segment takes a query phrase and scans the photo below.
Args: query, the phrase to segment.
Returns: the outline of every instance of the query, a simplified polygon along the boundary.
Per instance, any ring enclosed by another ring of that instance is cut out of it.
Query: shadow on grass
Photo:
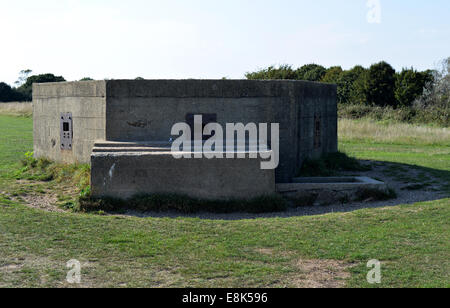
[[[434,187],[438,186],[441,193],[450,196],[450,171],[436,169],[415,165],[405,164],[392,162],[374,161],[364,161],[376,165],[385,166],[384,174],[388,177],[390,177],[397,181],[404,184],[403,189],[406,190],[415,191],[426,190],[434,186]]]

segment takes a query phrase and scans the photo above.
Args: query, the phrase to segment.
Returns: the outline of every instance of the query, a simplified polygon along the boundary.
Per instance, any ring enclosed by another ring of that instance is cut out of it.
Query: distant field
[[[26,116],[31,116],[33,111],[32,110],[32,103],[30,102],[20,102],[4,103],[0,102],[0,115],[5,115]]]
[[[17,183],[14,174],[24,153],[32,149],[32,123],[31,118],[0,116],[0,287],[70,287],[65,281],[67,272],[66,261],[77,258],[82,264],[82,286],[93,287],[347,287],[450,287],[450,199],[409,205],[361,210],[349,213],[334,213],[311,217],[265,218],[232,221],[226,220],[206,220],[194,218],[143,218],[119,216],[104,216],[70,213],[52,213],[27,207],[21,199],[14,201],[9,192],[30,183]],[[401,163],[407,167],[413,165],[430,169],[443,181],[450,181],[450,148],[446,134],[439,131],[415,132],[417,143],[407,137],[410,133],[406,128],[393,137],[380,133],[391,129],[374,124],[364,132],[358,128],[361,123],[349,123],[341,127],[340,149],[357,158]],[[370,286],[365,279],[368,271],[366,264],[371,258],[382,261],[382,284]],[[35,192],[45,195],[52,186],[50,182]]]
[[[403,123],[393,123],[385,124],[366,119],[359,120],[340,119],[339,122],[339,130],[340,142],[347,142],[376,143],[394,144],[415,146],[420,145],[450,146],[450,128],[444,128],[425,126],[420,126]]]

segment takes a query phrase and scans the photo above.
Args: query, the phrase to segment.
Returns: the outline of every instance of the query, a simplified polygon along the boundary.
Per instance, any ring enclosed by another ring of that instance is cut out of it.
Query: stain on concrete
[[[138,120],[140,121],[132,122],[128,122],[127,120],[127,124],[130,126],[138,128],[143,128],[147,127],[149,123],[147,122],[149,121]]]
[[[108,174],[109,174],[110,179],[112,179],[112,177],[113,177],[116,164],[114,163],[110,169]]]

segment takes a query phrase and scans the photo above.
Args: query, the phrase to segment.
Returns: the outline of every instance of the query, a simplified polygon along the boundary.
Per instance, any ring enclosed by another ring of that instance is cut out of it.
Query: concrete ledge
[[[185,98],[195,98],[199,97],[210,98],[239,98],[262,97],[279,97],[302,96],[305,90],[309,88],[309,94],[327,96],[333,97],[336,92],[336,85],[305,81],[287,80],[198,80],[192,79],[190,80],[111,80],[106,82],[108,97],[120,98],[139,97],[153,98],[158,97]]]
[[[106,97],[106,81],[85,81],[81,82],[68,82],[46,83],[33,83],[33,101],[40,98],[47,99],[51,98],[70,97]]]
[[[93,153],[91,157],[91,184],[93,197],[111,197],[123,199],[127,199],[139,194],[160,194],[164,193],[186,195],[194,198],[212,200],[241,199],[250,199],[262,196],[275,194],[275,170],[260,170],[260,159],[175,159],[170,152],[165,152],[147,152],[143,153],[123,152],[107,153],[103,152]]]
[[[386,187],[385,183],[366,177],[312,177],[310,178],[297,178],[293,179],[293,183],[277,184],[277,191],[281,193],[291,192],[295,192],[313,190],[343,190],[363,188],[374,188],[383,189]]]
[[[311,178],[295,178],[292,183],[288,183],[276,184],[276,191],[286,197],[298,200],[313,200],[314,204],[326,205],[342,201],[343,200],[350,200],[354,199],[357,192],[364,189],[374,189],[382,191],[386,191],[387,187],[385,183],[366,177],[315,177]]]
[[[142,142],[136,141],[137,142],[100,141],[96,141],[92,153],[137,152],[143,153],[164,152],[171,152],[172,143],[165,141]],[[269,155],[271,151],[269,150],[259,150],[259,143],[251,143],[247,141],[240,142],[239,140],[233,141],[223,140],[223,148],[225,152],[233,152],[237,154],[245,154],[264,153],[265,155]],[[181,153],[196,153],[203,152],[205,141],[201,141],[199,148],[193,141],[189,150]],[[226,146],[229,144],[235,144],[232,146]],[[267,145],[263,148],[268,149]],[[181,146],[179,150],[183,150]]]

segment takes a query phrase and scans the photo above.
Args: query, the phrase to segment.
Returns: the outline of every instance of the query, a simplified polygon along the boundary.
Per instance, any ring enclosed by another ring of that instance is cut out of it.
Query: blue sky
[[[97,79],[111,78],[116,79],[142,77],[151,78],[243,78],[245,72],[275,64],[290,64],[297,66],[309,63],[317,63],[326,66],[341,65],[346,69],[358,64],[366,66],[384,59],[397,69],[413,66],[419,69],[434,68],[438,61],[450,56],[450,0],[370,0],[381,2],[381,23],[369,23],[367,17],[369,10],[366,0],[318,0],[314,1],[292,0],[128,0],[124,1],[108,0],[58,0],[22,1],[0,0],[0,25],[2,33],[2,46],[0,50],[0,80],[12,84],[22,69],[31,69],[36,73],[53,73],[64,76],[67,80],[76,80],[87,76]]]

